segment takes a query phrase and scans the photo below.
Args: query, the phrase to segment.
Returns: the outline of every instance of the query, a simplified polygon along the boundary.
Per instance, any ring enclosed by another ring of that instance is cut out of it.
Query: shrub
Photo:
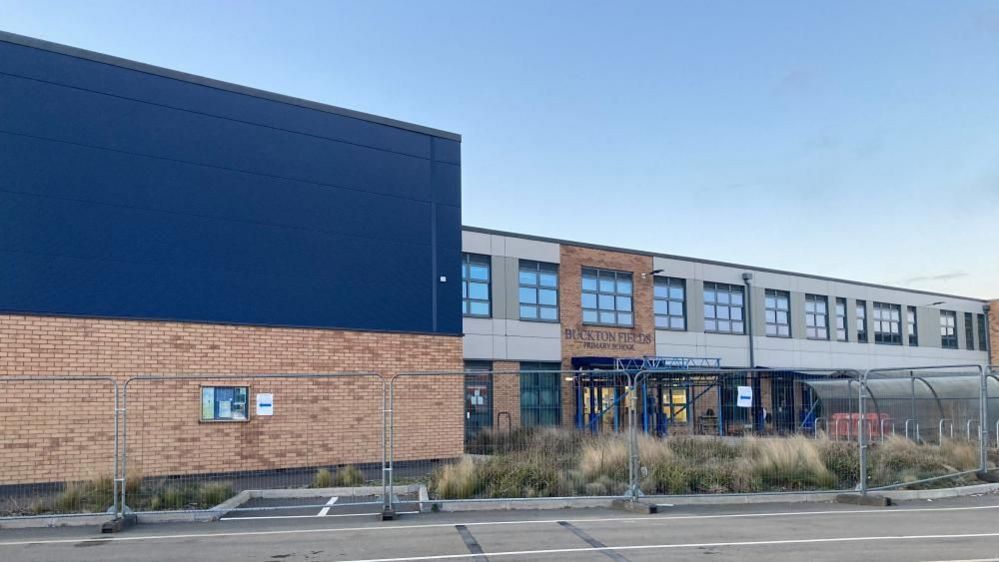
[[[55,499],[52,507],[54,511],[63,513],[82,512],[103,512],[113,504],[113,479],[109,476],[103,475],[90,480],[67,483]]]
[[[628,473],[628,446],[625,438],[615,437],[606,439],[591,439],[584,444],[580,453],[579,468],[584,478],[590,481],[602,478],[614,480],[627,479]]]
[[[795,436],[788,438],[745,438],[744,443],[745,455],[742,465],[752,480],[754,489],[778,491],[832,488],[837,484],[837,478],[827,467],[817,445],[814,441],[802,436]]]
[[[855,487],[859,482],[860,477],[859,470],[859,452],[856,443],[832,441],[820,438],[815,440],[823,463],[835,477],[837,488],[845,489]]]
[[[197,497],[197,502],[200,507],[213,507],[223,502],[231,497],[235,494],[233,485],[229,482],[210,482],[201,485],[198,490]]]
[[[329,469],[323,468],[317,470],[309,487],[316,488],[327,488],[332,487],[333,477]]]
[[[436,497],[444,499],[465,499],[472,498],[476,492],[478,479],[475,462],[466,457],[457,463],[446,465],[434,472],[431,487],[435,492]]]
[[[356,466],[348,465],[338,469],[332,481],[333,486],[337,486],[348,487],[361,485],[364,481],[363,474]]]

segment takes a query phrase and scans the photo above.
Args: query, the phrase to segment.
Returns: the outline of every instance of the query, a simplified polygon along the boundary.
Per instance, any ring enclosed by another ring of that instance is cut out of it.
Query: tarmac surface
[[[159,561],[208,560],[288,561],[517,560],[630,561],[649,560],[792,560],[797,561],[892,560],[942,561],[999,559],[999,495],[988,495],[945,500],[908,502],[897,506],[879,508],[837,504],[774,504],[672,507],[652,516],[607,509],[576,509],[413,514],[386,523],[364,513],[354,517],[319,516],[318,512],[279,517],[271,515],[233,519],[210,523],[141,524],[116,535],[102,535],[92,527],[0,530],[0,561]]]

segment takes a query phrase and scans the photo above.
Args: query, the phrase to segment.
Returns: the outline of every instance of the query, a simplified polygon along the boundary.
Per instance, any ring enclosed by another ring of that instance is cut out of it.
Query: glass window
[[[664,277],[656,277],[654,287],[654,308],[656,329],[686,331],[686,299],[685,280],[676,278]]]
[[[958,342],[956,328],[956,312],[952,311],[940,310],[940,317],[941,347],[956,349],[958,348]]]
[[[845,298],[837,298],[835,311],[836,315],[836,337],[837,341],[848,341],[847,318],[846,312],[847,308],[847,302]]]
[[[688,389],[684,388],[665,388],[662,390],[663,410],[672,424],[686,424],[688,420]]]
[[[866,343],[868,340],[867,321],[866,310],[866,301],[862,300],[856,300],[856,319],[857,341]]]
[[[552,322],[558,322],[558,265],[524,260],[519,261],[519,315],[521,320]]]
[[[975,345],[974,330],[974,318],[973,313],[964,313],[964,321],[966,344],[966,349],[970,350],[974,350]]]
[[[828,340],[828,299],[826,296],[806,294],[805,299],[805,323],[806,337],[809,339],[815,339]]]
[[[519,365],[521,369],[520,378],[521,424],[526,427],[539,426],[559,426],[561,422],[561,378],[560,371],[561,367],[559,363],[524,362]]]
[[[249,387],[201,387],[201,421],[248,421],[247,400],[249,393]]]
[[[704,302],[705,332],[739,334],[745,334],[743,292],[743,286],[718,283],[704,282]]]
[[[765,291],[765,309],[766,335],[773,337],[790,337],[790,327],[789,292],[767,289]]]
[[[874,335],[874,341],[878,344],[901,345],[901,306],[896,304],[873,302],[873,309]]]
[[[584,324],[600,324],[624,326],[633,326],[632,293],[632,273],[586,268],[582,269],[582,285],[581,300]]]
[[[466,360],[464,364],[465,412],[465,435],[466,443],[470,443],[483,429],[492,427],[493,413],[493,383],[492,362],[484,361]]]
[[[918,346],[917,310],[915,306],[907,306],[907,318],[908,340],[910,346]]]
[[[982,351],[986,351],[987,345],[987,335],[986,318],[984,314],[977,314],[978,340],[978,349]]]
[[[491,317],[490,291],[491,281],[491,262],[489,256],[470,254],[465,253],[462,259],[462,308],[464,316]]]

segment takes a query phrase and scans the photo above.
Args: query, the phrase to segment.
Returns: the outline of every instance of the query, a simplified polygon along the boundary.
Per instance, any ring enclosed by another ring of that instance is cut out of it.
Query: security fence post
[[[980,463],[980,471],[984,474],[988,469],[988,456],[987,451],[989,438],[988,407],[988,369],[983,366],[979,366],[980,376],[980,414],[979,441]]]
[[[392,513],[392,506],[389,487],[389,450],[388,446],[389,434],[391,430],[388,419],[390,411],[388,405],[388,393],[389,391],[384,379],[380,376],[382,384],[382,468],[381,472],[382,486],[382,515],[383,519],[391,517]]]
[[[119,394],[117,381],[114,381],[114,414],[113,418],[114,430],[114,464],[112,493],[113,497],[113,507],[114,517],[119,520],[123,515],[122,503],[119,502],[119,490],[123,490],[125,486],[125,477],[121,466],[119,452]]]
[[[865,415],[865,400],[864,391],[867,385],[868,370],[862,374],[856,373],[861,377],[858,393],[858,434],[859,456],[860,469],[859,472],[860,485],[859,486],[861,495],[867,495],[867,448],[866,437],[864,429]]]
[[[629,475],[629,487],[628,492],[633,502],[639,497],[638,479],[637,477],[638,471],[638,457],[636,439],[636,425],[637,421],[636,410],[637,403],[636,390],[637,377],[633,378],[631,374],[626,373],[627,379],[627,384],[626,391],[628,395],[628,439],[629,461],[628,465]]]
[[[394,405],[395,383],[398,373],[390,378],[387,391],[388,409],[384,409],[386,394],[384,380],[383,381],[383,429],[383,455],[387,456],[387,465],[383,463],[382,477],[383,481],[383,497],[382,520],[391,520],[395,518],[393,493],[394,487],[393,471],[394,467]],[[384,451],[387,445],[387,455]],[[386,441],[386,429],[387,431],[387,444]]]

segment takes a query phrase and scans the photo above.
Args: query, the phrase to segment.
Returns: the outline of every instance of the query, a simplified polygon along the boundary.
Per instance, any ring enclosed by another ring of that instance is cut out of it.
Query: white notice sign
[[[259,416],[273,416],[273,394],[269,393],[258,393],[256,396],[256,414]]]
[[[753,392],[751,386],[737,386],[738,391],[737,406],[743,408],[748,408],[752,407]]]

